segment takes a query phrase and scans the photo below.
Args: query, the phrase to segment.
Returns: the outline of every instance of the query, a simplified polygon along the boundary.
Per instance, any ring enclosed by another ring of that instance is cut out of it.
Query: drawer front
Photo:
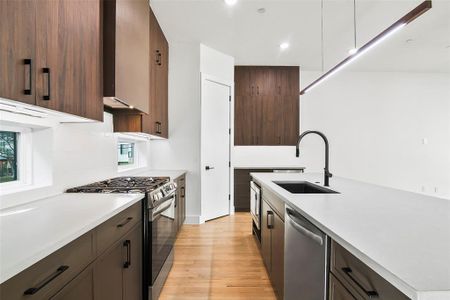
[[[329,300],[357,300],[334,276],[333,274],[330,274],[329,298]]]
[[[371,300],[375,298],[381,300],[405,300],[410,299],[402,293],[387,281],[341,246],[333,241],[332,243],[331,266],[332,273],[339,279],[342,284],[350,289],[352,288],[357,291],[361,299]]]
[[[285,207],[285,203],[280,199],[275,194],[268,190],[264,188],[262,190],[262,197],[265,201],[269,203],[269,204],[274,210],[281,218],[284,222]]]
[[[121,238],[125,234],[136,224],[142,219],[142,200],[134,205],[113,217],[102,224],[97,228],[97,253],[100,254],[115,242]]]
[[[0,288],[0,299],[17,300],[17,299],[28,300],[48,299],[52,296],[86,267],[95,257],[94,234],[89,232],[43,259],[19,274],[2,284]]]

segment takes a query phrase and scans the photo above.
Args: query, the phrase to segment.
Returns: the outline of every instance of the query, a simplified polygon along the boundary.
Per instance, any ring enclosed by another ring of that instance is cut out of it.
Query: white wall
[[[186,194],[187,223],[198,223],[201,209],[200,204],[200,45],[191,43],[171,43],[169,54],[169,140],[156,140],[151,142],[151,152],[152,150],[151,163],[152,167],[156,169],[182,169],[187,171],[186,185],[187,183]]]
[[[234,82],[234,57],[230,56],[211,48],[205,45],[201,44],[200,47],[200,73],[210,75],[228,82]]]
[[[59,124],[55,127],[38,131],[34,136],[38,139],[44,139],[48,141],[49,147],[40,147],[42,153],[38,154],[47,157],[50,164],[53,181],[51,185],[31,190],[1,196],[0,207],[5,207],[15,205],[40,199],[61,193],[68,188],[110,178],[118,175],[117,162],[117,135],[113,134],[112,114],[104,113],[104,123]],[[150,156],[149,147],[150,142],[144,142],[146,150],[143,154]],[[129,173],[120,173],[121,176]]]
[[[301,98],[301,123],[302,131],[312,129],[323,131],[330,140],[330,169],[336,175],[415,192],[424,192],[431,195],[450,198],[450,75],[445,73],[379,73],[343,72],[334,76]],[[314,149],[318,152],[312,160],[312,168],[317,170],[323,165],[317,161],[317,157],[322,155],[322,150],[318,144]],[[317,77],[317,73],[302,72],[302,87]],[[309,144],[304,144],[307,150],[312,151],[313,144],[321,140],[310,138]],[[423,145],[424,137],[429,142]]]
[[[151,142],[151,166],[155,169],[181,169],[187,171],[186,205],[187,223],[197,224],[202,222],[201,213],[201,142],[200,138],[201,114],[201,97],[200,93],[201,79],[201,72],[220,77],[233,81],[234,71],[234,61],[229,57],[203,45],[195,43],[187,43],[175,42],[170,44],[169,61],[169,140],[156,140]]]
[[[429,194],[450,199],[450,75],[445,73],[440,74],[428,73],[380,73],[342,72],[334,76],[301,98],[300,109],[300,130],[319,130],[324,132],[330,140],[330,168],[335,175],[411,191]],[[302,141],[300,158],[295,159],[295,147],[234,147],[234,166],[247,167],[305,166],[307,172],[323,172],[324,161],[323,142],[319,137],[311,136]],[[301,72],[301,86],[305,86],[320,75],[315,72]],[[425,145],[422,144],[424,137],[429,142]]]
[[[234,126],[232,125],[234,117],[234,58],[230,56],[201,44],[200,47],[200,71],[202,75],[201,83],[203,92],[208,80],[213,80],[229,87],[231,99],[229,107],[229,112],[222,111],[224,117],[230,121],[229,125],[232,133]],[[234,213],[234,169],[230,166],[227,181],[221,183],[223,188],[228,192],[225,196],[229,200],[228,207],[230,213]],[[207,217],[212,215],[212,211],[208,211],[208,207],[212,206],[207,202],[212,201],[209,196],[210,190],[201,185],[201,214],[200,223],[204,222]],[[201,152],[201,169],[202,174],[201,178],[202,184],[206,184],[210,175],[203,169],[206,164],[205,157],[211,157],[211,154]],[[201,120],[209,119],[204,115],[211,113],[205,109],[205,104],[208,99],[201,95]],[[231,156],[231,150],[233,146],[233,135],[228,137],[230,141],[228,155]],[[202,132],[212,124],[202,123]],[[201,140],[201,151],[208,149]],[[201,139],[204,138],[203,134]]]

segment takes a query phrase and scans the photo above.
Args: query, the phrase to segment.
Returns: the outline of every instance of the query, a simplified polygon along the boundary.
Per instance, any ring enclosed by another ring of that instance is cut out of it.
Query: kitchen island
[[[330,179],[330,189],[339,192],[334,194],[292,194],[273,182],[305,181],[322,185],[323,181],[323,174],[316,173],[296,174],[251,173],[253,180],[282,200],[287,205],[303,216],[352,254],[411,299],[424,300],[441,300],[450,299],[450,200],[442,199],[337,177]]]

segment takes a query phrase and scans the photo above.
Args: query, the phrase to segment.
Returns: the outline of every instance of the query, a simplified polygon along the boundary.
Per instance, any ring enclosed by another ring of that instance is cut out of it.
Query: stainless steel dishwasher
[[[327,300],[328,262],[328,236],[298,213],[286,206],[285,221],[285,237],[284,290],[285,300],[301,299],[302,300]]]

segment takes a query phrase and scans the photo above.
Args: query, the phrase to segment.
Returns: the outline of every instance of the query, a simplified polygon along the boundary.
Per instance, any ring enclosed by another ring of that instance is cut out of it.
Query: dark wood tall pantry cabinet
[[[268,66],[235,66],[235,145],[294,145],[297,141],[299,133],[299,66],[280,67]]]
[[[45,1],[30,0],[26,1],[2,0],[0,4],[0,97],[35,105],[95,120],[103,120],[102,79],[102,23],[102,0],[75,1],[69,0]]]

